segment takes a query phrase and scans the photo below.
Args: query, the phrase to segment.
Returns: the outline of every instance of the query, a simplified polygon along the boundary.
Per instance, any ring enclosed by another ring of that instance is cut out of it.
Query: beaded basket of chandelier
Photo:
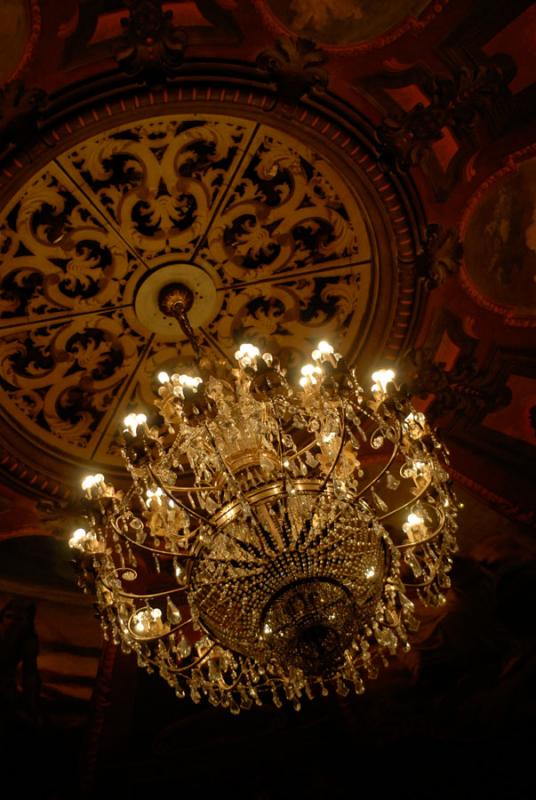
[[[235,355],[236,368],[199,359],[195,376],[161,373],[157,406],[162,424],[150,427],[141,413],[127,417],[122,449],[131,478],[130,489],[118,492],[99,474],[83,481],[89,505],[87,529],[76,530],[69,543],[81,552],[82,581],[95,587],[103,628],[124,650],[136,652],[140,666],[157,670],[182,698],[188,690],[195,703],[203,697],[234,712],[268,701],[280,706],[286,697],[299,709],[301,696],[363,690],[363,679],[376,673],[379,663],[409,647],[408,636],[417,628],[414,601],[433,606],[444,602],[455,543],[457,504],[442,462],[447,455],[425,420],[396,386],[392,370],[375,372],[370,392],[360,386],[353,371],[327,343],[321,342],[294,388],[274,356],[244,344]]]

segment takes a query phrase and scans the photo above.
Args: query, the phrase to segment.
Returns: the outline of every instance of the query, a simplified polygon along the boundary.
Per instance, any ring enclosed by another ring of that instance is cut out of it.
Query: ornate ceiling
[[[241,0],[101,0],[19,0],[12,2],[0,67],[5,84],[0,100],[0,601],[23,595],[36,602],[43,704],[50,716],[40,741],[50,763],[57,764],[56,745],[75,755],[79,737],[93,692],[89,750],[84,760],[86,785],[104,777],[123,786],[118,764],[129,764],[128,790],[176,784],[172,756],[189,748],[184,784],[199,791],[208,749],[228,792],[261,799],[284,796],[257,756],[259,752],[283,770],[291,746],[310,767],[291,780],[294,792],[313,797],[343,794],[337,755],[349,745],[369,756],[415,743],[436,764],[436,748],[448,748],[473,776],[473,792],[510,791],[506,773],[517,774],[516,796],[530,796],[514,752],[522,752],[533,644],[526,619],[534,561],[536,395],[534,182],[536,135],[533,47],[536,13],[528,0],[490,3],[480,0],[315,1]],[[382,363],[393,366],[451,449],[450,473],[466,505],[448,615],[429,618],[413,650],[361,704],[343,697],[307,710],[299,723],[264,716],[231,730],[208,712],[178,710],[150,684],[137,685],[135,668],[107,644],[102,650],[88,601],[79,596],[61,555],[78,500],[77,485],[90,464],[121,480],[115,440],[119,421],[134,407],[150,410],[157,371],[187,363],[192,355],[180,332],[161,326],[153,299],[161,283],[177,275],[196,286],[199,332],[222,360],[249,338],[277,352],[290,371],[320,338],[327,338],[355,364],[363,378]],[[61,782],[42,761],[52,796],[72,796],[67,767]],[[132,762],[132,737],[150,727],[148,757]],[[230,742],[250,758],[237,790]],[[465,794],[453,775],[437,788],[439,798]],[[405,789],[388,776],[386,783],[403,798]],[[332,766],[314,768],[311,751]],[[411,799],[429,796],[413,785]],[[503,730],[517,731],[508,745]]]
[[[204,300],[202,334],[219,357],[231,357],[241,342],[252,339],[277,350],[290,369],[306,356],[320,338],[329,338],[353,361],[371,348],[369,333],[376,330],[375,347],[381,352],[398,344],[388,337],[393,325],[390,304],[378,300],[398,293],[394,262],[383,241],[404,232],[402,213],[383,201],[364,171],[354,164],[344,165],[338,153],[326,152],[325,142],[316,142],[304,126],[284,131],[244,116],[202,113],[200,103],[195,114],[174,113],[172,104],[165,116],[142,116],[79,141],[58,154],[29,176],[3,206],[0,221],[2,248],[0,378],[2,413],[15,438],[22,434],[36,447],[79,463],[117,463],[113,438],[131,403],[150,408],[157,371],[191,361],[190,348],[176,325],[154,328],[145,309],[156,299],[141,288],[150,276],[161,284],[174,281],[177,265],[182,265],[186,280],[200,270],[214,298]],[[382,178],[383,196],[390,183]]]
[[[189,282],[197,274],[210,296],[199,301],[204,308],[197,323],[208,345],[222,358],[229,358],[244,340],[253,340],[277,353],[291,371],[322,337],[331,340],[351,361],[366,370],[399,356],[415,318],[417,289],[416,248],[420,247],[407,182],[394,182],[374,157],[374,144],[366,127],[339,120],[328,106],[314,115],[305,106],[300,114],[264,107],[274,102],[265,91],[257,91],[252,109],[251,80],[245,73],[231,99],[208,82],[192,79],[185,102],[165,91],[140,91],[113,104],[90,103],[81,115],[63,114],[45,150],[39,141],[28,153],[29,164],[15,157],[11,163],[17,179],[5,181],[0,214],[2,300],[0,310],[0,387],[6,444],[22,466],[31,464],[41,486],[51,477],[64,494],[79,483],[80,470],[96,463],[107,469],[120,465],[115,439],[121,421],[132,405],[150,410],[158,371],[191,362],[190,347],[174,322],[155,327],[151,320],[159,288],[181,276]]]

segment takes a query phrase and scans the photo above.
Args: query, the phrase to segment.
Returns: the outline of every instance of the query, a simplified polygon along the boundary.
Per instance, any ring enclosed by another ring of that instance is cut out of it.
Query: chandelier
[[[204,698],[235,713],[269,701],[279,707],[286,699],[299,709],[303,697],[364,690],[363,681],[400,650],[408,651],[410,634],[418,628],[415,603],[444,604],[455,541],[457,506],[444,465],[447,453],[424,419],[396,384],[393,370],[377,370],[370,389],[361,386],[343,358],[326,342],[319,343],[294,386],[275,356],[246,343],[235,353],[235,364],[216,362],[204,354],[187,316],[194,298],[187,285],[175,284],[162,288],[158,300],[161,313],[177,320],[195,350],[195,365],[190,374],[159,374],[156,425],[138,412],[126,417],[121,448],[131,480],[127,489],[117,490],[100,474],[85,477],[86,523],[71,534],[70,545],[80,552],[80,584],[94,590],[105,636],[136,656],[140,666],[159,672],[181,699],[188,693],[195,703]]]

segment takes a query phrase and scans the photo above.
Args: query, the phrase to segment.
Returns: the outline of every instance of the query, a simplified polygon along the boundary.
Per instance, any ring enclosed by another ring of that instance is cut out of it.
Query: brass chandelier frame
[[[447,451],[395,383],[392,370],[376,371],[370,392],[364,391],[342,357],[323,341],[313,353],[313,363],[303,367],[299,388],[293,389],[275,357],[246,344],[235,354],[238,368],[208,361],[187,317],[193,299],[187,287],[172,284],[159,294],[161,312],[175,318],[194,348],[196,376],[161,373],[157,407],[164,424],[148,425],[144,415],[132,414],[124,421],[123,454],[133,482],[126,494],[116,490],[100,475],[86,477],[87,527],[75,530],[69,544],[80,552],[81,585],[94,588],[105,633],[127,651],[135,651],[140,666],[157,670],[181,698],[188,692],[195,703],[203,697],[234,712],[268,701],[280,706],[286,698],[298,709],[303,696],[312,697],[333,687],[341,694],[364,691],[363,677],[375,675],[380,662],[410,647],[409,638],[418,625],[413,598],[432,606],[444,602],[455,545],[457,503],[443,464]],[[394,501],[388,505],[384,498],[391,491]]]

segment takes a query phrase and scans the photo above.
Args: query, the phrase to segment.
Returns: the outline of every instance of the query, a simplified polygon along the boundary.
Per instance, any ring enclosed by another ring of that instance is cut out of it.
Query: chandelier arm
[[[155,474],[151,466],[147,467],[153,479],[171,501],[177,504],[187,513],[195,517],[211,527],[215,527],[213,522],[207,517],[201,514],[195,510],[187,506],[179,500],[171,495],[167,488]]]
[[[168,550],[159,550],[151,547],[131,538],[122,531],[117,525],[115,519],[111,519],[111,525],[119,536],[130,544],[141,549],[147,550],[158,555],[166,555],[174,557],[180,557],[184,558],[189,556],[187,554]],[[193,530],[187,538],[189,539],[195,535],[199,529],[199,526]]]
[[[426,485],[418,494],[414,495],[407,501],[398,507],[387,512],[382,515],[378,515],[377,519],[382,520],[387,518],[410,506],[422,497],[429,488],[433,485],[431,478]]]
[[[428,587],[434,584],[437,578],[438,574],[438,570],[436,567],[431,578],[423,582],[417,583],[413,583],[406,581],[402,581],[403,585],[406,589],[420,589]]]
[[[186,666],[182,668],[176,668],[170,667],[168,672],[175,674],[181,674],[189,671],[200,664],[205,661],[210,652],[215,648],[216,644],[217,643],[213,642],[210,647],[206,650],[204,654]]]
[[[428,536],[416,542],[409,542],[398,545],[395,545],[398,550],[404,550],[415,549],[427,543],[435,541],[444,529],[446,521],[446,517],[438,512],[438,524],[434,531]]]
[[[187,487],[189,486],[179,486],[179,487],[171,485],[167,487],[171,492],[176,491],[180,493],[203,492],[201,491],[217,490],[217,484],[213,484],[211,485],[206,485]],[[162,483],[161,485],[163,489],[166,485]]]
[[[397,441],[393,443],[393,450],[391,455],[378,474],[371,479],[365,486],[359,490],[353,499],[357,500],[377,482],[389,468],[395,459],[399,451],[400,439],[400,435]],[[378,519],[382,519],[382,517],[378,517]]]
[[[172,588],[166,591],[156,593],[142,594],[128,593],[118,589],[112,589],[101,577],[102,584],[106,590],[113,594],[117,594],[126,599],[136,599],[145,600],[168,596],[169,594],[173,594],[186,591],[183,587]]]
[[[119,535],[126,541],[130,544],[140,549],[145,550],[157,555],[161,556],[184,557],[181,553],[175,551],[165,550],[160,550],[156,548],[151,547],[135,540],[131,538],[122,532],[118,531],[118,535]]]
[[[239,674],[235,681],[231,685],[227,684],[223,678],[218,678],[218,684],[221,689],[227,693],[231,692],[238,686],[244,675],[244,670],[241,668]]]
[[[438,566],[434,568],[434,572],[431,578],[423,582],[419,583],[410,583],[404,582],[404,586],[410,589],[420,589],[425,588],[432,585],[436,579],[438,575]],[[443,556],[443,550],[438,558],[438,565],[439,565],[441,557]]]
[[[297,458],[306,452],[311,450],[316,443],[316,439],[314,437],[310,443],[303,447],[295,453],[287,457],[290,462],[291,461]]]
[[[131,618],[129,618],[129,625],[128,627],[129,633],[136,642],[152,642],[160,640],[170,636],[175,633],[179,630],[185,627],[192,622],[192,618],[183,621],[179,624],[160,634],[154,636],[140,637],[133,633],[130,628],[130,624]]]

